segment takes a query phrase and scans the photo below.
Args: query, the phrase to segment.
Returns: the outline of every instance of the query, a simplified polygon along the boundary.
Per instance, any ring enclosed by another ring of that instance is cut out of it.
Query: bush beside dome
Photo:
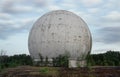
[[[49,61],[52,60],[53,57],[58,57],[60,55],[66,54],[68,55],[69,53],[69,67],[77,67],[76,61],[78,64],[82,64],[83,67],[85,64],[85,60],[86,56],[90,53],[91,49],[92,41],[91,34],[88,28],[86,23],[78,16],[71,12],[63,10],[57,10],[45,14],[36,21],[33,26],[29,34],[29,38],[28,43],[29,51],[31,56],[35,61],[39,61],[40,57],[39,53],[40,54],[45,58],[46,57],[48,57]]]

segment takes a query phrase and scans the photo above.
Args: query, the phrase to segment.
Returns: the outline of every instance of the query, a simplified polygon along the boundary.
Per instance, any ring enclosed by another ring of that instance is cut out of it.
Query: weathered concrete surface
[[[71,59],[75,60],[79,58],[80,59],[84,59],[87,54],[91,51],[91,46],[92,42],[91,35],[86,23],[78,16],[74,14],[71,12],[63,10],[56,10],[58,11],[53,11],[46,14],[41,17],[36,21],[31,30],[29,37],[29,45],[28,43],[30,53],[33,58],[35,59],[39,59],[39,52],[43,57],[47,57],[46,56],[50,58],[56,57],[61,54],[66,54],[70,55],[70,59]]]

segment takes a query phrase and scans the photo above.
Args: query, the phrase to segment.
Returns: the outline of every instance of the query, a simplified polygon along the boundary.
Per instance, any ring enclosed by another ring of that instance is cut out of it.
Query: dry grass
[[[13,68],[9,68],[3,71],[2,72],[0,76],[1,77],[120,77],[120,67],[100,67],[84,68],[70,68],[54,67],[42,67],[26,66],[19,66],[21,67]]]

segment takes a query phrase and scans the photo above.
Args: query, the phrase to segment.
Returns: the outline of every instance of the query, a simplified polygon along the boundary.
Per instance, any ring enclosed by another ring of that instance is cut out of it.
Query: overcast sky
[[[0,50],[4,50],[7,51],[6,54],[11,55],[17,54],[21,54],[26,53],[24,54],[29,54],[28,47],[28,38],[29,32],[34,22],[40,17],[44,14],[50,11],[55,10],[67,10],[72,12],[80,16],[87,24],[90,29],[92,36],[93,41],[92,52],[90,53],[102,53],[107,51],[108,50],[112,50],[119,51],[120,49],[120,1],[118,0],[0,0]]]

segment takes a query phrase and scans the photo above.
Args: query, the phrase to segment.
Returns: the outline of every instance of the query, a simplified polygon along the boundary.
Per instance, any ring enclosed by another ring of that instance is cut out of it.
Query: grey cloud
[[[106,27],[99,29],[98,34],[97,38],[98,36],[98,39],[97,40],[101,42],[109,44],[113,43],[120,42],[120,26],[116,26],[118,27]]]
[[[120,21],[120,12],[118,11],[112,11],[110,12],[104,16],[102,18],[104,22],[112,23],[116,23]]]
[[[15,34],[24,32],[28,32],[28,29],[29,31],[33,23],[33,20],[27,20],[29,21],[22,20],[26,22],[18,21],[20,22],[10,23],[12,22],[6,23],[0,23],[0,39],[4,40],[11,36]]]
[[[47,0],[34,0],[33,2],[35,6],[42,7],[46,7],[47,5]]]
[[[108,0],[104,7],[107,7],[108,10],[108,8],[111,9],[120,9],[117,7],[120,7],[120,1],[116,0]]]
[[[4,13],[0,13],[0,19],[5,20],[9,20],[12,16],[9,14]]]
[[[26,19],[20,22],[22,24],[19,24],[23,26],[20,26],[20,29],[24,31],[26,31],[30,30],[34,22],[34,19]]]
[[[7,28],[0,30],[0,39],[4,40],[8,38],[10,36],[15,35],[13,34],[24,32],[22,31],[27,30],[23,28],[25,27],[21,28],[15,28],[7,27]]]
[[[117,15],[116,18],[105,18],[101,21],[108,23],[120,23],[120,16],[118,17]]]
[[[10,25],[14,25],[14,23],[10,21],[0,21],[0,26],[7,27],[12,26]]]
[[[6,40],[4,39],[6,39],[10,36],[14,34],[19,30],[13,27],[9,26],[6,24],[7,25],[2,26],[4,25],[0,25],[1,29],[0,27],[0,39]]]
[[[41,7],[41,8],[47,6],[47,4],[46,0],[33,0],[35,1],[30,0],[29,2],[23,1],[17,1],[9,0],[11,1],[7,0],[3,2],[4,3],[0,5],[2,8],[1,12],[5,13],[14,14],[12,15],[16,14],[29,13],[33,11],[37,11],[34,9]]]
[[[28,29],[29,31],[34,21],[34,17],[30,18],[31,17],[27,17],[30,16],[27,14],[28,16],[24,16],[26,15],[22,13],[32,13],[29,11],[32,11],[34,7],[32,9],[32,6],[25,5],[26,1],[25,3],[25,0],[19,0],[15,1],[11,0],[4,0],[6,1],[2,1],[2,3],[0,3],[1,4],[0,7],[1,7],[0,10],[0,39],[4,40],[5,39],[9,38],[9,37],[18,33],[27,32],[28,32]],[[17,18],[17,19],[13,17],[17,17],[17,16],[21,18]],[[21,17],[19,16],[23,16],[23,18]],[[27,4],[29,4],[28,2]],[[17,15],[18,14],[20,15]]]
[[[18,6],[14,6],[14,4],[7,4],[3,6],[2,10],[4,13],[17,14],[26,13],[31,11],[31,9],[26,7],[21,6],[23,7]]]

